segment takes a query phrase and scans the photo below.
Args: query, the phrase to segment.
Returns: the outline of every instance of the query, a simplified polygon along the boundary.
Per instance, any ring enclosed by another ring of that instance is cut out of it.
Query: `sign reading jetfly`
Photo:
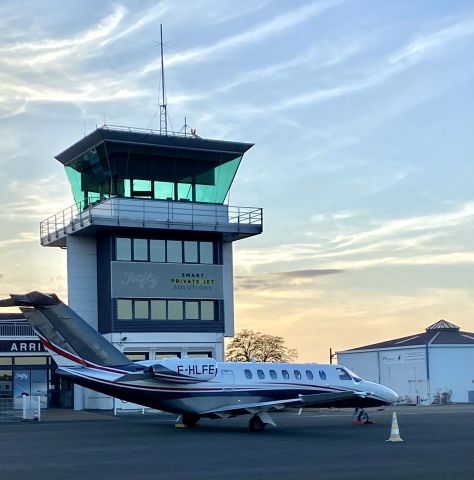
[[[170,298],[187,298],[192,297],[198,299],[223,299],[223,288],[222,284],[223,270],[221,265],[197,265],[141,263],[135,262],[112,262],[112,297],[147,298],[153,297]]]

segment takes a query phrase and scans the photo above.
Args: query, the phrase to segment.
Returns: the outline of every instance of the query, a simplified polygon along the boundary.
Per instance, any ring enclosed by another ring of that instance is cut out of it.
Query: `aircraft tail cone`
[[[388,442],[403,442],[403,438],[402,440],[399,433],[399,429],[398,422],[396,412],[393,412],[392,418],[392,422],[391,431],[389,439],[385,440]]]

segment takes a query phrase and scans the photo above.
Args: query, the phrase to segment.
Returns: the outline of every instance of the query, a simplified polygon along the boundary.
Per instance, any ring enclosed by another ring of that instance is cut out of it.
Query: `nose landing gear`
[[[374,423],[374,422],[370,420],[368,413],[362,408],[356,408],[354,412],[355,415],[357,415],[357,420],[352,423],[359,424],[370,424]]]

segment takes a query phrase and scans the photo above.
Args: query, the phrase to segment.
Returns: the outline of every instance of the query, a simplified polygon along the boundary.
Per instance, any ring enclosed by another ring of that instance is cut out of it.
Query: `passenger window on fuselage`
[[[264,374],[263,370],[258,369],[257,371],[257,375],[259,379],[263,379],[265,378],[265,374]]]
[[[244,372],[246,378],[248,379],[252,379],[252,373],[249,369],[245,369]]]
[[[343,380],[352,380],[351,376],[343,369],[341,368],[336,368],[337,371],[340,379]]]
[[[288,371],[284,369],[283,371],[282,369],[282,373],[283,379],[287,380],[289,379],[289,375]]]
[[[310,370],[306,370],[306,376],[308,380],[313,380],[313,374]]]
[[[294,375],[297,380],[300,380],[301,378],[301,372],[298,370],[294,370]]]
[[[327,377],[325,372],[323,370],[319,370],[319,375],[321,380],[326,380]]]
[[[277,379],[277,375],[276,371],[271,369],[269,372],[271,379]]]

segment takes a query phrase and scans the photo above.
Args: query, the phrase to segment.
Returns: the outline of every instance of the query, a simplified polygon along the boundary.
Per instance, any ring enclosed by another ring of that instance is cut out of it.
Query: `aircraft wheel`
[[[183,415],[182,423],[188,427],[195,427],[197,424],[200,418],[199,415],[188,414],[184,414],[186,415]]]
[[[249,424],[249,429],[254,432],[260,432],[264,430],[266,425],[259,416],[255,415],[250,419]]]
[[[369,416],[365,410],[361,410],[358,415],[358,421],[362,422],[366,424],[369,422]]]

